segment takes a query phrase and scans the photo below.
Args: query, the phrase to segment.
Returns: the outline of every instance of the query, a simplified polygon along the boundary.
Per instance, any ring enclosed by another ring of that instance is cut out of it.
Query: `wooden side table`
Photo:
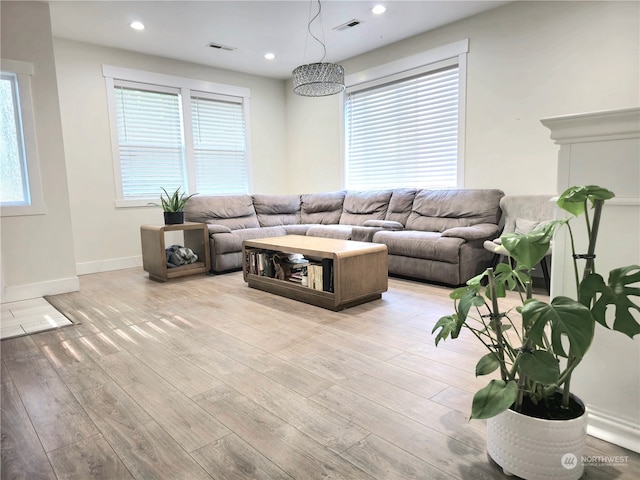
[[[140,226],[142,249],[143,269],[149,273],[149,279],[165,282],[169,279],[183,276],[208,272],[210,268],[210,256],[208,227],[205,223],[186,222],[182,224],[170,225],[144,225]],[[183,231],[184,245],[198,255],[198,261],[194,263],[171,268],[167,268],[166,255],[165,233],[172,231]]]

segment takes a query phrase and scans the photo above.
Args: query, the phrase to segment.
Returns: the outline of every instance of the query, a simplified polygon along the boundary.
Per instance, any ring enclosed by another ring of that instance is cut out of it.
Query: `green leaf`
[[[604,201],[613,198],[616,194],[606,189],[598,186],[591,185],[587,186],[577,186],[571,187],[561,194],[557,201],[557,205],[561,208],[575,216],[578,216],[584,213],[586,201],[588,200],[593,204],[595,200],[600,200]]]
[[[475,369],[476,376],[486,375],[492,373],[500,367],[500,363],[497,357],[494,353],[488,353],[481,358],[478,362]]]
[[[593,273],[586,277],[580,284],[579,296],[581,303],[587,306],[592,305],[591,312],[595,320],[609,329],[606,319],[607,306],[611,305],[615,307],[614,319],[612,328],[632,338],[640,332],[640,325],[633,315],[632,311],[640,312],[640,306],[631,300],[631,296],[640,297],[640,288],[629,285],[640,282],[640,266],[632,265],[626,267],[615,269],[610,272],[607,286],[600,275]]]
[[[549,385],[558,383],[560,371],[558,362],[555,356],[549,352],[544,350],[536,350],[531,353],[527,352],[522,352],[519,361],[520,370],[522,374],[527,376],[532,380]]]
[[[457,314],[445,316],[440,318],[432,330],[432,334],[436,332],[436,330],[440,329],[436,337],[435,341],[436,347],[440,341],[450,337],[453,339],[457,338],[464,322],[460,320]]]
[[[476,292],[480,290],[480,285],[469,285],[454,289],[450,294],[449,297],[454,300],[459,300],[469,293],[468,292],[472,291]]]
[[[471,287],[460,299],[456,307],[456,311],[458,315],[463,322],[465,321],[468,315],[469,310],[473,307],[477,307],[481,306],[485,304],[484,299],[478,293],[477,289]]]
[[[474,277],[473,277],[466,282],[466,285],[474,287],[476,286],[480,286],[481,284],[482,279],[487,275],[487,271],[485,270],[484,272]]]
[[[488,385],[476,393],[473,397],[471,419],[483,419],[490,418],[506,410],[516,401],[518,388],[515,381],[504,382],[503,380],[495,380],[490,381]]]
[[[548,323],[551,327],[551,342],[555,354],[566,357],[568,356],[562,344],[562,340],[565,336],[569,340],[571,354],[581,359],[589,348],[593,339],[595,322],[590,310],[581,303],[567,297],[560,296],[554,298],[550,305],[535,299],[527,300],[522,309],[523,323],[530,326],[529,331],[529,337],[534,345],[545,348],[543,341],[544,329]]]
[[[512,257],[520,264],[528,269],[532,268],[540,262],[546,255],[549,249],[554,233],[558,226],[566,223],[566,220],[555,220],[541,225],[527,234],[507,233],[502,236],[502,244]]]

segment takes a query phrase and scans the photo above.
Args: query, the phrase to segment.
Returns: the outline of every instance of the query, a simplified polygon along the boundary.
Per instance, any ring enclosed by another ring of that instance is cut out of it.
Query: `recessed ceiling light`
[[[139,21],[135,21],[131,23],[130,22],[130,27],[135,30],[144,30],[145,27],[143,23]]]
[[[264,58],[268,60],[274,60],[276,57],[277,56],[273,53],[269,52],[264,55]]]
[[[376,14],[377,15],[384,13],[386,11],[386,7],[382,5],[376,5],[371,9],[372,13]]]

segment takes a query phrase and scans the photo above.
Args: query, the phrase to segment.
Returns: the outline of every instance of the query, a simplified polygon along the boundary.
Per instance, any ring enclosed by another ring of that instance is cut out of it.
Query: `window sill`
[[[0,206],[0,217],[30,216],[31,215],[43,215],[47,214],[46,206],[42,205],[25,205],[23,206]]]

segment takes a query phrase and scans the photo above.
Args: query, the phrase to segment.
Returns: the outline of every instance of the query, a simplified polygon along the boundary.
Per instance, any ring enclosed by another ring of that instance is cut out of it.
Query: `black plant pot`
[[[185,223],[184,222],[184,214],[183,210],[178,212],[164,212],[164,220],[166,225],[181,224]]]

